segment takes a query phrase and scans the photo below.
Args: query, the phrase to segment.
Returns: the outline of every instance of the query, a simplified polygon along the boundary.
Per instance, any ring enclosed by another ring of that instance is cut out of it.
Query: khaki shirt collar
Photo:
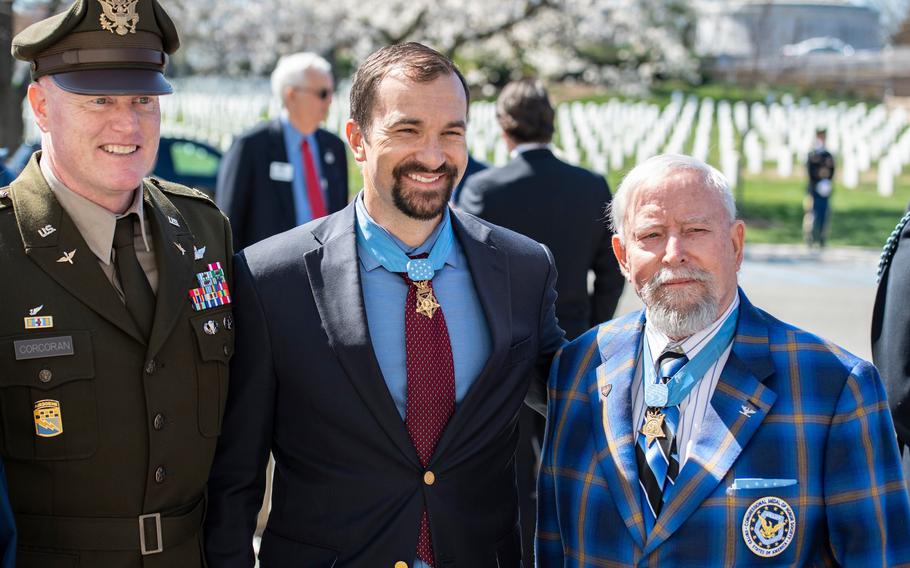
[[[138,216],[141,235],[146,251],[150,251],[143,207],[143,194],[141,186],[135,190],[133,200],[130,206],[123,214],[117,215],[69,189],[57,178],[49,164],[49,160],[40,160],[40,169],[51,190],[61,206],[71,218],[89,247],[102,263],[109,265],[112,260],[112,250],[114,234],[117,220],[134,213]]]

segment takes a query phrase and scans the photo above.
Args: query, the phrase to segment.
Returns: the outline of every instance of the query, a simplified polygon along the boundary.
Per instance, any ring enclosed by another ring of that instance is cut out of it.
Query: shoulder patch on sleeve
[[[164,192],[170,194],[193,198],[205,201],[214,206],[216,206],[212,198],[205,193],[197,189],[174,183],[158,179],[150,176],[148,179],[151,183]]]

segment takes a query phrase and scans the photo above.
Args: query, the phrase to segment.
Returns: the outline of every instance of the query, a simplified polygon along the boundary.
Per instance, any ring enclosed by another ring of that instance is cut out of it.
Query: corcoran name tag
[[[74,355],[73,340],[72,336],[59,336],[59,337],[14,341],[15,360],[22,360],[40,358],[66,356]]]
[[[290,163],[274,161],[270,163],[270,178],[275,181],[288,182],[292,182],[294,175],[294,168]]]

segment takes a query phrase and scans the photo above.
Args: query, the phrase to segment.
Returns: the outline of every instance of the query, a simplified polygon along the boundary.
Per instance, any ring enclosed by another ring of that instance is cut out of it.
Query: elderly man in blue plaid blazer
[[[713,168],[691,157],[664,155],[645,161],[628,174],[613,200],[614,251],[624,272],[647,309],[601,325],[567,345],[554,361],[549,382],[548,428],[539,483],[538,564],[541,568],[636,566],[910,566],[910,509],[899,463],[894,431],[880,378],[872,365],[811,334],[780,321],[752,305],[738,287],[736,275],[743,257],[744,224],[736,219],[733,198],[725,178]]]

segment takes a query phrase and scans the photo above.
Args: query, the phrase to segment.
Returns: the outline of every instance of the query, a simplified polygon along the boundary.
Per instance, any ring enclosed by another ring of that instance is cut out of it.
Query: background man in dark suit
[[[513,157],[505,166],[482,171],[467,180],[457,203],[463,209],[493,223],[509,228],[545,244],[553,252],[558,270],[556,310],[559,322],[569,339],[573,339],[594,325],[611,319],[625,284],[611,249],[611,234],[606,225],[605,209],[612,197],[604,177],[559,160],[549,146],[554,130],[554,111],[545,88],[537,79],[525,79],[507,84],[497,102],[497,116],[507,145]],[[529,558],[533,551],[534,520],[536,513],[536,472],[545,423],[544,418],[526,408],[521,415],[522,439],[519,446],[518,464],[525,556]],[[593,294],[588,291],[588,270],[595,275]]]
[[[274,498],[259,557],[262,567],[291,566],[377,567],[521,566],[521,550],[514,462],[517,414],[526,396],[540,408],[544,400],[541,381],[564,337],[555,319],[555,268],[547,248],[532,240],[447,207],[453,188],[465,169],[468,90],[461,74],[446,57],[420,44],[410,43],[380,49],[365,61],[354,77],[347,134],[355,159],[362,163],[364,189],[345,210],[252,246],[237,257],[240,274],[236,287],[238,347],[223,433],[212,473],[206,525],[206,555],[210,566],[253,566],[252,536],[263,489],[265,465],[270,450],[275,457]]]
[[[347,159],[344,144],[340,138],[318,126],[326,117],[334,93],[330,64],[316,54],[304,52],[281,57],[271,77],[273,95],[281,99],[284,109],[281,118],[261,124],[237,138],[222,160],[217,180],[216,201],[231,220],[237,250],[263,239],[341,209],[346,205],[348,196]]]
[[[872,348],[873,362],[880,372],[887,391],[887,396],[897,435],[903,465],[905,480],[910,479],[910,304],[907,300],[910,296],[910,243],[910,211],[899,222],[887,240],[879,265],[879,283],[874,305],[872,323]]]

